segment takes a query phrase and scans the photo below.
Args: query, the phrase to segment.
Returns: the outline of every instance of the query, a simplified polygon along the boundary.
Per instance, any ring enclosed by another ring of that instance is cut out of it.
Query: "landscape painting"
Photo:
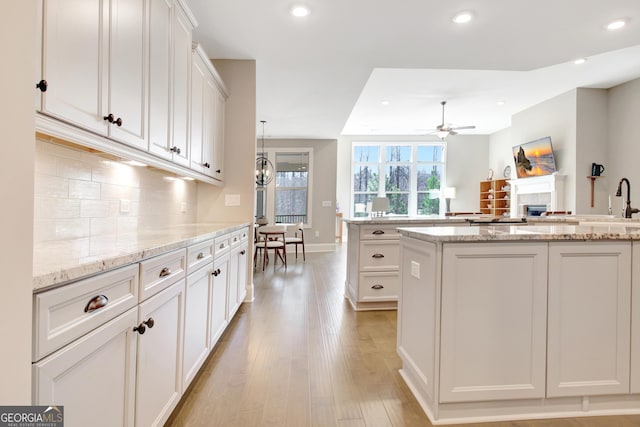
[[[534,176],[548,175],[556,172],[556,165],[550,137],[546,137],[540,139],[513,147],[513,152],[517,175],[518,178],[524,178]]]

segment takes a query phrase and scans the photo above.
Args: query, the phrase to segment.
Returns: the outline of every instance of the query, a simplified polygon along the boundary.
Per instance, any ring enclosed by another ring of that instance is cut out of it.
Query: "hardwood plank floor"
[[[402,363],[396,353],[396,311],[354,312],[344,298],[346,242],[334,253],[308,253],[306,262],[291,256],[286,271],[281,264],[268,264],[263,274],[260,263],[255,271],[255,301],[243,305],[166,425],[176,427],[253,426],[294,427],[432,426],[397,372]],[[640,416],[616,416],[469,424],[465,426],[492,427],[640,427]]]

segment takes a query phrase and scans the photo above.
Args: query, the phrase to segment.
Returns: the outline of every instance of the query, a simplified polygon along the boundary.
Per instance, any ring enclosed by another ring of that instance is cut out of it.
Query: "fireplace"
[[[534,207],[535,212],[542,213],[541,207],[544,206],[544,211],[559,211],[564,210],[564,180],[565,176],[556,173],[551,175],[510,180],[511,190],[511,217],[533,216],[527,210],[528,207]]]

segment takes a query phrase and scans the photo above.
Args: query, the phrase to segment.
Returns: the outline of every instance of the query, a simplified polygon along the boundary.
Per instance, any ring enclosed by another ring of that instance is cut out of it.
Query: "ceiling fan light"
[[[296,5],[298,6],[294,6],[291,10],[291,14],[296,17],[305,17],[309,15],[310,11],[308,7],[301,5]]]
[[[449,135],[449,131],[440,131],[436,132],[437,137],[443,140]]]

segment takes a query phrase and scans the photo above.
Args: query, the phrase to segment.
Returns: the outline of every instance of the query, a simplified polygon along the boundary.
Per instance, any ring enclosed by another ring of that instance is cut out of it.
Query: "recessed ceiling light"
[[[626,21],[623,19],[618,19],[609,23],[606,27],[609,30],[615,30],[623,28],[626,24]]]
[[[391,103],[390,102],[389,100],[382,100],[381,103],[381,105],[386,106],[387,106]]]
[[[453,22],[459,24],[466,23],[472,20],[473,16],[472,12],[467,11],[463,11],[455,15],[452,19]]]
[[[505,105],[505,101],[497,101],[496,104],[498,106],[503,106]]]
[[[310,11],[308,7],[301,5],[296,5],[298,6],[294,6],[291,10],[291,14],[296,17],[304,17],[308,15],[309,15]]]
[[[574,64],[579,65],[581,65],[587,62],[587,58],[580,58],[575,60],[574,59]]]

